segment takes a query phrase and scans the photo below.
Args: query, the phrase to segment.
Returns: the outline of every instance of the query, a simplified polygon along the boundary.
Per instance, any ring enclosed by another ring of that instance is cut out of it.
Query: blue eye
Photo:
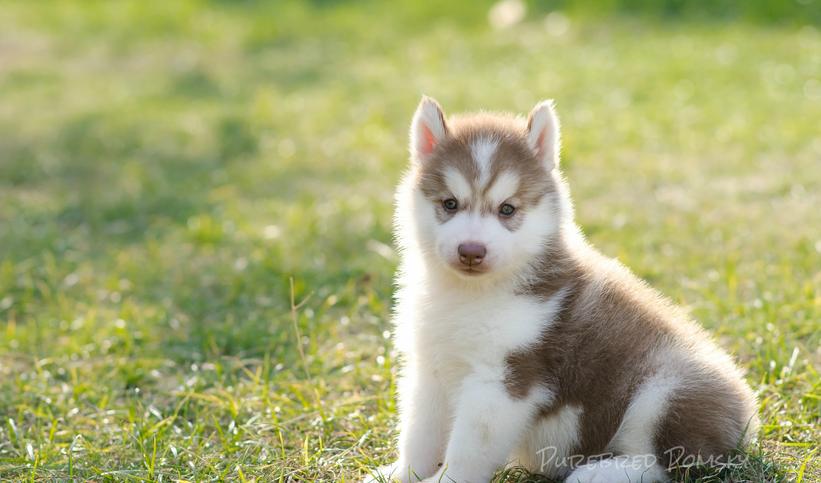
[[[516,209],[514,206],[508,203],[505,203],[500,206],[499,210],[499,214],[502,216],[508,217],[513,215],[515,213]]]
[[[448,199],[443,200],[442,204],[444,209],[448,212],[455,212],[458,208],[458,202],[457,200],[452,198],[448,198]]]

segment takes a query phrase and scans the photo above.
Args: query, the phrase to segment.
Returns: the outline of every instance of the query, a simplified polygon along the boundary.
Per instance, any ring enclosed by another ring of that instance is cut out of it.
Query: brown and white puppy
[[[395,341],[403,359],[399,388],[400,415],[399,458],[395,463],[376,472],[373,479],[485,482],[504,464],[521,464],[532,471],[574,482],[665,481],[668,468],[684,461],[714,462],[748,440],[757,427],[755,398],[732,361],[700,328],[617,261],[604,257],[587,243],[575,223],[568,190],[559,170],[559,123],[550,101],[539,103],[527,119],[505,115],[481,114],[446,118],[436,101],[424,97],[413,119],[411,131],[411,167],[398,189],[395,227],[402,258],[398,278]]]

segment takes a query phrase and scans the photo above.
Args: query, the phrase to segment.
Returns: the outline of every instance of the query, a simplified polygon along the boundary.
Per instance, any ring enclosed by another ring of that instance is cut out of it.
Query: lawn
[[[739,360],[759,397],[763,426],[747,465],[710,479],[820,481],[821,327],[821,40],[818,18],[786,13],[770,22],[754,12],[738,21],[687,13],[681,18],[650,10],[639,15],[531,7],[522,22],[501,30],[489,27],[487,2],[283,2],[4,1],[0,10],[0,480],[162,480],[355,481],[367,467],[394,458],[395,410],[392,394],[397,364],[389,337],[392,277],[397,261],[391,242],[392,191],[406,163],[407,125],[421,93],[433,95],[451,112],[481,108],[525,112],[541,98],[555,98],[565,131],[563,166],[575,197],[578,220],[593,243],[684,306]]]

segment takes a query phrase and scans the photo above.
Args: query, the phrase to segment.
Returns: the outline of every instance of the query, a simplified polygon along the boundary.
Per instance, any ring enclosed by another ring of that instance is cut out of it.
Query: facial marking
[[[484,186],[491,175],[491,162],[499,143],[496,139],[486,136],[475,139],[471,144],[471,155],[476,165],[479,169],[479,186]]]
[[[471,185],[460,170],[459,170],[454,167],[450,166],[445,169],[444,177],[446,184],[455,198],[463,203],[470,199],[472,195],[472,190]]]
[[[493,206],[497,206],[516,194],[519,188],[520,182],[519,176],[515,173],[511,171],[504,171],[492,179],[490,184],[485,189],[485,199]]]

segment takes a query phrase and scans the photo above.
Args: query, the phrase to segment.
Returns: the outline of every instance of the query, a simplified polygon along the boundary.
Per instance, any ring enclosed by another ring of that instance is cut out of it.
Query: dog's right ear
[[[410,133],[410,145],[411,157],[414,162],[423,162],[430,158],[437,145],[449,134],[443,111],[437,101],[429,97],[423,96],[418,106],[412,121]]]

